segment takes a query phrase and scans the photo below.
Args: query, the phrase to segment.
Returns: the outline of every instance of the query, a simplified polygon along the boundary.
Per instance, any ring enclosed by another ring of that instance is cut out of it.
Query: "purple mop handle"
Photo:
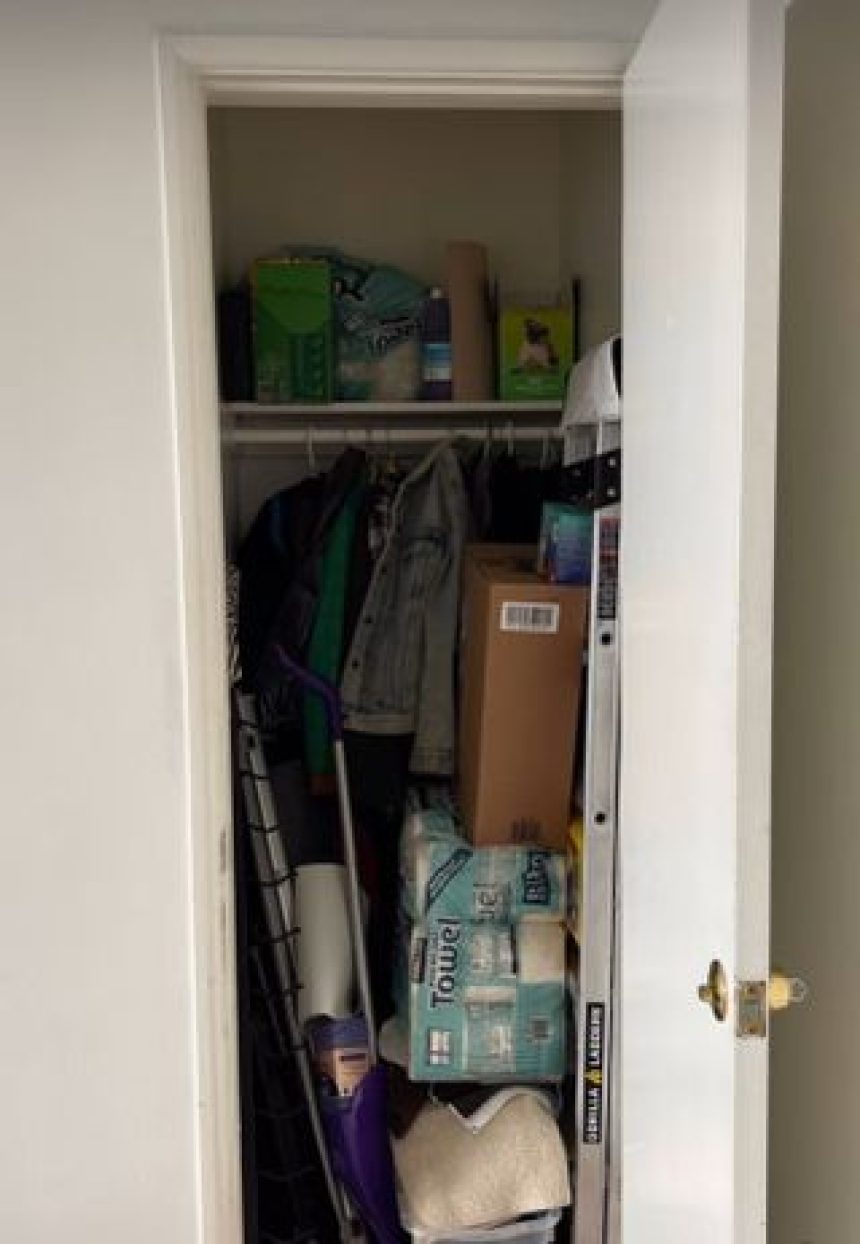
[[[319,676],[309,671],[292,659],[281,645],[275,644],[274,650],[281,663],[303,687],[320,697],[324,703],[333,740],[339,742],[343,740],[343,715],[339,690],[336,686]]]

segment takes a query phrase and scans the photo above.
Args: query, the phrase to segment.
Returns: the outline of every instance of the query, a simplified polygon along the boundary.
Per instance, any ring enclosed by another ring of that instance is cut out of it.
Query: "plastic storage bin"
[[[560,1210],[551,1210],[544,1213],[527,1216],[499,1226],[476,1229],[465,1229],[450,1233],[427,1231],[412,1227],[405,1221],[404,1225],[411,1235],[413,1244],[551,1244],[561,1216]]]

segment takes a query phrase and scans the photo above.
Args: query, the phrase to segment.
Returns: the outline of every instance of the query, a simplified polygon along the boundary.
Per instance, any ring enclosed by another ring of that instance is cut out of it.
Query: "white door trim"
[[[191,889],[190,974],[195,995],[199,1240],[208,1244],[238,1244],[242,1236],[240,1137],[228,687],[226,673],[223,525],[206,128],[206,104],[356,107],[606,108],[620,106],[621,76],[631,52],[626,45],[370,39],[274,39],[165,35],[156,42],[156,83],[159,112],[163,227],[179,528],[177,538],[181,546],[185,765],[187,800],[187,846]]]
[[[621,78],[632,48],[604,43],[360,39],[213,38],[199,37],[173,40],[173,53],[199,74],[211,103],[238,105],[340,107],[344,106],[503,107],[531,108],[619,106]]]

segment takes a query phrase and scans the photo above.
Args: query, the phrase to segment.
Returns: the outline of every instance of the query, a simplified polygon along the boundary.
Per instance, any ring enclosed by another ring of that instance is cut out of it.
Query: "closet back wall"
[[[577,274],[583,282],[582,345],[587,346],[618,330],[620,299],[621,132],[619,112],[550,112],[213,108],[209,115],[215,268],[220,285],[238,280],[255,258],[289,244],[335,244],[357,255],[396,264],[430,283],[443,279],[445,241],[455,238],[479,239],[488,246],[492,271],[509,291],[528,296],[552,296]]]

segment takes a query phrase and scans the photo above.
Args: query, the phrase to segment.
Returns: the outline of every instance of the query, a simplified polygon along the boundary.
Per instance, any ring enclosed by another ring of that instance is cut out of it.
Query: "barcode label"
[[[427,1035],[427,1060],[430,1066],[440,1066],[447,1067],[452,1063],[452,1032],[448,1030],[431,1028]]]
[[[493,1061],[509,1064],[513,1059],[514,1049],[513,1030],[510,1024],[499,1024],[491,1027],[487,1035],[487,1053]]]
[[[501,631],[541,634],[553,634],[558,631],[560,610],[559,603],[503,602],[501,610]]]

